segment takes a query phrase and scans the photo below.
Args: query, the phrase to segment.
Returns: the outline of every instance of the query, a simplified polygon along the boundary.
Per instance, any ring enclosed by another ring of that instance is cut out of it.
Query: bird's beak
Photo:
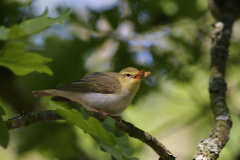
[[[142,70],[137,73],[136,74],[136,75],[132,78],[137,79],[143,80],[141,78],[144,74],[144,70]]]
[[[150,70],[149,72],[147,72],[144,70],[140,70],[133,78],[140,80],[144,80],[140,78],[143,77],[147,79],[151,84],[152,82],[152,81],[148,76],[152,75],[151,74]]]

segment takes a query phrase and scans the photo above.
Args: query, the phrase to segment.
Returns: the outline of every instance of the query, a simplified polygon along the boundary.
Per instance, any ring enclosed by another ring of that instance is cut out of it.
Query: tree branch
[[[215,124],[210,134],[209,139],[205,140],[202,140],[198,146],[198,150],[193,159],[196,160],[209,159],[214,160],[218,158],[221,150],[223,149],[229,139],[230,131],[232,126],[232,122],[226,102],[225,98],[225,94],[227,90],[227,84],[224,79],[226,62],[228,58],[228,49],[230,42],[231,33],[234,20],[238,18],[239,6],[235,4],[238,1],[234,0],[224,1],[210,0],[210,7],[211,11],[215,17],[219,22],[215,23],[215,28],[212,33],[211,63],[211,73],[209,83],[209,90],[211,103],[211,107],[214,115]],[[238,10],[235,9],[238,7]]]
[[[160,160],[175,160],[176,157],[168,150],[166,148],[163,144],[159,142],[156,138],[152,136],[148,133],[136,127],[130,123],[129,123],[118,118],[115,118],[115,124],[116,128],[126,133],[131,137],[136,138],[145,143],[149,146],[161,157]],[[18,128],[32,124],[38,122],[50,121],[59,120],[65,120],[54,110],[50,110],[48,111],[34,111],[34,112],[18,114],[12,118],[6,121],[5,122],[9,130]],[[105,117],[103,115],[96,112],[89,112],[90,116],[94,117],[100,121],[102,121],[101,122],[105,120]]]

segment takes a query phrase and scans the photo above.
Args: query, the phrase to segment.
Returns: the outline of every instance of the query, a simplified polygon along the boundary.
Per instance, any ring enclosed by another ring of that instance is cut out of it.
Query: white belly
[[[115,115],[120,113],[125,110],[128,106],[129,104],[122,96],[118,96],[115,94],[110,94],[92,93],[88,93],[84,94],[80,97],[83,97],[84,101],[84,103],[81,103],[89,110],[97,111],[96,110],[95,108],[101,109],[103,111],[112,115]]]
[[[135,93],[128,93],[130,92],[123,94],[125,95],[124,97],[122,93],[121,95],[111,94],[91,93],[70,92],[66,91],[58,91],[58,95],[64,97],[66,97],[71,100],[81,104],[88,110],[91,111],[98,111],[96,108],[100,109],[105,112],[110,114],[111,115],[117,115],[121,113],[129,106],[133,99],[135,95]]]

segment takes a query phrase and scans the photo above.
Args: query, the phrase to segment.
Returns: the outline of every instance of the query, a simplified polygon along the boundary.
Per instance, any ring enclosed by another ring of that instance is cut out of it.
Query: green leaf
[[[62,15],[56,18],[52,18],[46,17],[48,13],[48,12],[47,8],[44,13],[40,16],[39,17],[27,20],[25,20],[20,24],[16,24],[10,28],[5,28],[4,26],[0,26],[0,40],[10,40],[20,38],[26,36],[28,36],[32,34],[37,33],[45,29],[50,27],[52,24],[57,23],[62,24],[65,19],[67,19],[70,13],[70,9],[69,9]]]
[[[121,137],[117,137],[117,144],[120,146],[127,147],[128,143],[128,137],[127,136],[123,136]]]
[[[126,145],[126,147],[128,142],[128,138],[127,136],[119,137],[117,139],[117,144],[114,146],[110,146],[108,145],[103,141],[97,137],[91,134],[90,135],[96,142],[100,144],[100,150],[106,152],[110,153],[115,159],[120,160],[138,160],[138,158],[132,157],[130,156],[134,153],[135,149],[134,148],[130,148],[124,147]],[[123,144],[124,146],[122,146]]]
[[[66,118],[67,122],[73,125],[75,125],[77,126],[83,130],[97,137],[102,140],[107,144],[111,146],[115,145],[116,143],[116,137],[111,133],[105,130],[100,122],[96,119],[90,116],[88,121],[83,118],[80,112],[75,109],[69,110],[61,109],[57,109],[58,115],[59,113],[62,117]]]
[[[110,132],[114,133],[115,131],[115,120],[111,117],[107,117],[107,119],[103,122],[102,123],[102,124],[104,128],[105,129]]]
[[[1,106],[0,107],[0,115],[5,115],[5,112]]]
[[[90,116],[86,108],[82,107],[81,112],[82,115],[85,120],[88,120]]]
[[[136,150],[133,148],[127,148],[128,144],[128,137],[126,136],[121,136],[123,137],[118,137],[117,140],[117,145],[115,147],[120,149],[125,157],[130,158],[134,152]]]
[[[120,160],[138,160],[138,158],[132,157],[130,157],[133,153],[135,149],[134,148],[130,148],[122,147],[118,145],[116,145],[113,147],[114,146],[109,146],[101,140],[99,138],[99,142],[102,149],[107,152],[111,154],[115,159]]]
[[[9,141],[9,135],[7,127],[1,116],[0,117],[0,145],[4,148],[6,149],[8,145]],[[0,107],[0,115],[4,115],[5,113],[1,106]]]
[[[23,31],[25,30],[23,29],[17,24],[13,25],[9,31],[8,35],[8,39],[13,39],[17,37],[23,37],[27,35],[27,32]]]
[[[130,156],[132,156],[135,150],[136,149],[132,148],[120,147],[124,156],[130,158]]]
[[[100,144],[102,148],[103,149],[107,152],[111,154],[115,159],[119,160],[123,160],[123,156],[122,156],[121,152],[114,147],[110,146],[103,142],[104,141],[99,140],[100,142]]]
[[[20,76],[28,74],[35,71],[37,72],[44,73],[51,75],[53,74],[50,68],[45,65],[44,63],[50,62],[52,60],[50,58],[46,58],[36,53],[30,52],[24,52],[24,48],[25,48],[24,44],[15,42],[11,42],[13,43],[7,43],[4,47],[2,51],[1,53],[0,51],[0,66],[3,66],[8,68],[14,72],[15,74]]]

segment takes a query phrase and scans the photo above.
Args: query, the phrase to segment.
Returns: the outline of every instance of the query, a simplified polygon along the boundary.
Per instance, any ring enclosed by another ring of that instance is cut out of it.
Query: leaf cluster
[[[75,125],[84,131],[89,134],[94,138],[96,142],[100,144],[102,150],[107,152],[111,154],[116,160],[138,160],[138,158],[135,158],[131,157],[134,151],[134,149],[132,148],[128,148],[128,139],[126,136],[120,137],[115,137],[114,133],[115,131],[115,123],[113,118],[109,117],[102,123],[100,122],[96,119],[92,117],[90,117],[86,109],[84,107],[81,112],[81,113],[75,109],[70,110],[62,109],[57,109],[57,111],[62,117],[66,118],[66,120],[69,124],[74,125]]]

